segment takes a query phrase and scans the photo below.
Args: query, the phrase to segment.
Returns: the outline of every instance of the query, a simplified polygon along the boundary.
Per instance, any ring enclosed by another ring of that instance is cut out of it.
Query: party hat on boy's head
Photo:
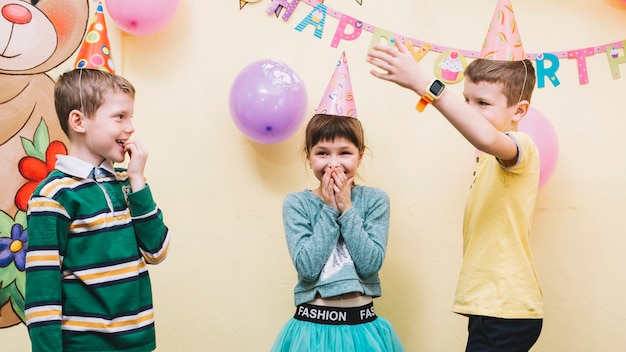
[[[315,112],[318,114],[325,114],[357,118],[357,116],[348,66],[346,56],[344,51],[338,61],[337,65],[324,94]]]
[[[79,51],[75,64],[75,68],[97,69],[109,72],[115,74],[115,67],[112,59],[103,8],[101,1],[99,1],[94,15],[82,45]]]
[[[513,9],[510,0],[499,0],[496,8],[479,56],[481,58],[493,60],[516,61],[525,59],[524,52]]]

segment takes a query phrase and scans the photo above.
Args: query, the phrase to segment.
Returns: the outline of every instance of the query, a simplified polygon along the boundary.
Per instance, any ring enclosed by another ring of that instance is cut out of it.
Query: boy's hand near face
[[[148,156],[148,152],[140,141],[136,139],[133,140],[128,140],[124,146],[125,151],[128,153],[130,160],[128,164],[127,170],[132,190],[134,193],[145,187],[144,171]]]

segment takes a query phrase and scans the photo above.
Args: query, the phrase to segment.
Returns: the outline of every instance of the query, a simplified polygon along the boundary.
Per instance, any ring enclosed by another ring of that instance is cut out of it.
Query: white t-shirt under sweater
[[[478,315],[510,319],[521,318],[543,318],[542,293],[531,254],[530,236],[532,220],[538,188],[540,162],[537,147],[527,134],[511,131],[508,135],[516,142],[518,149],[518,161],[514,166],[504,167],[495,157],[484,153],[479,156],[473,185],[466,205],[463,232],[463,261],[452,311],[465,315]]]

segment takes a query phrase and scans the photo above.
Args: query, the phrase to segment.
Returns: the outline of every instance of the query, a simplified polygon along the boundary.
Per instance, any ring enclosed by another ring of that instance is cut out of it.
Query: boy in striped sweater
[[[135,90],[131,83],[122,77],[99,70],[77,69],[63,74],[55,85],[55,106],[60,123],[70,142],[69,155],[58,155],[55,169],[36,188],[29,203],[28,216],[28,246],[26,270],[26,318],[33,351],[153,351],[156,347],[151,286],[146,264],[157,264],[165,258],[169,243],[168,229],[144,179],[144,170],[148,154],[140,141],[129,139],[135,130],[131,120],[133,114]],[[124,162],[126,153],[130,156],[127,168],[113,168],[113,162]]]

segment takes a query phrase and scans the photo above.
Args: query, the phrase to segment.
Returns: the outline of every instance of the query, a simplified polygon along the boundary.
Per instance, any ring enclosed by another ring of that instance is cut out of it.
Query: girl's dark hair
[[[336,138],[345,138],[352,142],[358,149],[361,154],[366,150],[365,141],[364,130],[359,120],[355,118],[342,116],[322,114],[315,114],[307,124],[305,135],[305,144],[304,151],[308,159],[312,147],[321,141],[332,141]]]

